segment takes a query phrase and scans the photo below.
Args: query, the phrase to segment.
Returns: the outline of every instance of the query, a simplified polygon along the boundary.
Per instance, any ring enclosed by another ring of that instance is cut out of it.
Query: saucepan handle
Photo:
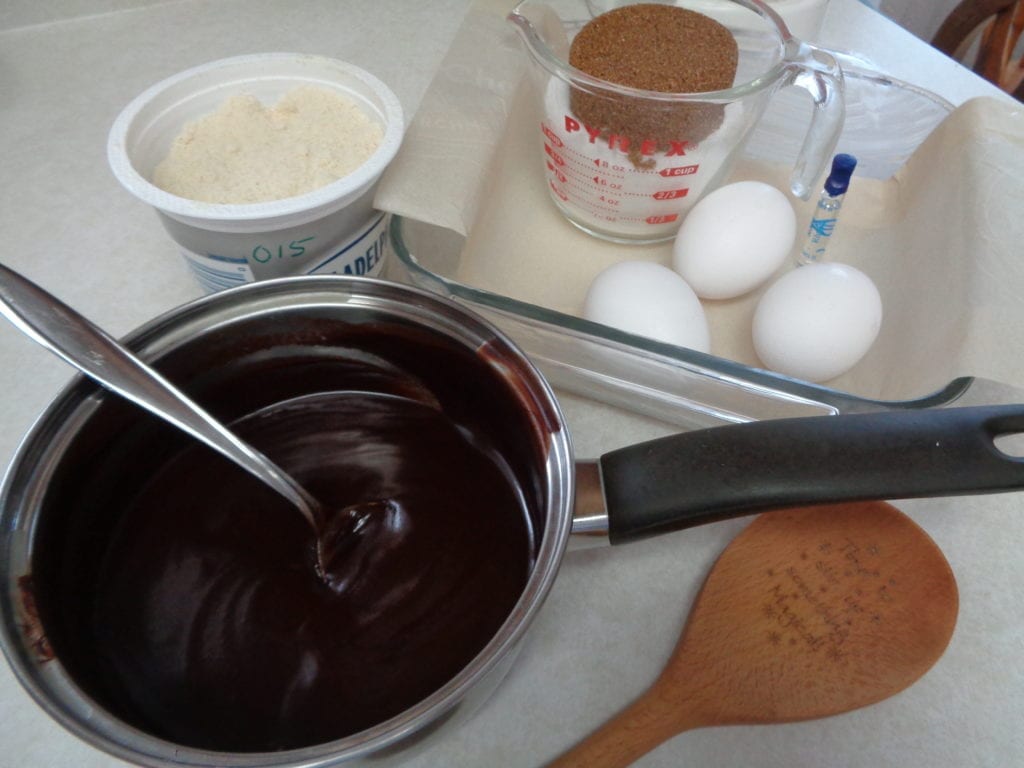
[[[776,508],[845,501],[967,495],[1024,489],[1024,459],[1012,456],[995,445],[996,438],[1024,431],[1024,405],[1011,405],[899,411],[773,420],[696,430],[632,446],[603,455],[599,461],[610,539],[613,544],[672,530]]]

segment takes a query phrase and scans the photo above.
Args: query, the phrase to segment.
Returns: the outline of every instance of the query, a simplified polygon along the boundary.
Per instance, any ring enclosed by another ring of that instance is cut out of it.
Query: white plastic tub
[[[210,292],[245,282],[289,275],[316,274],[378,275],[383,268],[386,239],[385,217],[371,207],[375,185],[399,147],[404,130],[404,117],[396,95],[376,77],[351,64],[328,58],[303,54],[267,53],[220,60],[182,72],[151,87],[134,99],[115,120],[108,139],[108,160],[115,176],[136,197],[154,207],[202,286]],[[306,194],[274,201],[248,204],[215,204],[186,199],[159,189],[150,180],[154,171],[186,124],[213,112],[229,97],[247,93],[272,106],[286,93],[302,84],[332,89],[356,103],[370,119],[383,126],[383,141],[368,160],[347,176]]]

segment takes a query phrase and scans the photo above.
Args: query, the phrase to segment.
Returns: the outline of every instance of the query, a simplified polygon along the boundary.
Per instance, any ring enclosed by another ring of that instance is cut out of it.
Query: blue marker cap
[[[845,193],[848,189],[850,178],[857,164],[856,158],[848,154],[837,154],[833,160],[831,171],[825,183],[824,188],[827,193],[832,196],[838,196]]]

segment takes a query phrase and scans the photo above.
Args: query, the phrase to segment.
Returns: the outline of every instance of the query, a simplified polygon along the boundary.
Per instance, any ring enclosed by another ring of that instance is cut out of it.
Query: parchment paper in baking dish
[[[1024,386],[1024,109],[991,99],[977,99],[960,106],[943,121],[893,177],[884,181],[854,175],[828,259],[858,266],[876,282],[883,297],[884,317],[879,339],[857,367],[827,385],[867,397],[902,400],[927,394],[959,375],[979,376]],[[376,200],[379,208],[457,231],[468,238],[454,279],[479,288],[577,315],[591,279],[610,264],[627,259],[670,260],[671,245],[629,246],[608,243],[581,233],[563,219],[548,198],[536,136],[536,107],[521,83],[526,55],[506,18],[509,3],[481,0],[473,5],[410,126],[401,149],[381,183]],[[704,301],[715,355],[760,367],[750,339],[750,319],[762,289],[730,301]],[[734,169],[733,180],[760,179],[787,191],[790,168],[744,159]],[[802,229],[814,204],[791,197]]]

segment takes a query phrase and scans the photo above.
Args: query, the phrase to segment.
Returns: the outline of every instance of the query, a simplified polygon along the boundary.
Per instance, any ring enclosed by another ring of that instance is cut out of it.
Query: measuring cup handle
[[[812,96],[815,104],[810,123],[791,175],[791,189],[794,195],[802,199],[808,199],[816,187],[816,183],[824,173],[834,151],[844,123],[845,113],[842,72],[834,57],[827,52],[810,44],[791,39],[788,44],[794,49],[789,56],[791,69],[786,84],[802,88]]]

